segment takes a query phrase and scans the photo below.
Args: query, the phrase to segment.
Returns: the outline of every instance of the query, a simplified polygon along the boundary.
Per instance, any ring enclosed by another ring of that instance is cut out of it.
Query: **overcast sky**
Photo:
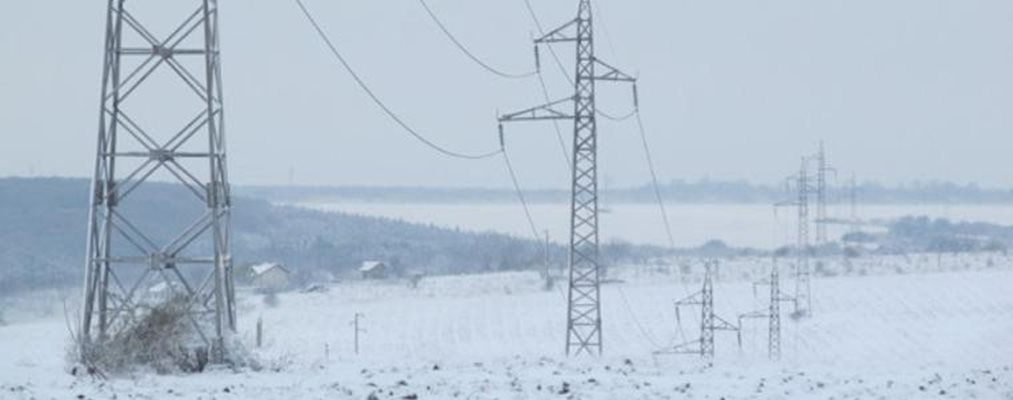
[[[743,179],[765,183],[777,182],[796,168],[799,157],[825,139],[833,163],[843,172],[887,183],[940,179],[994,186],[1013,186],[1013,4],[1008,0],[598,0],[597,53],[604,61],[640,76],[641,105],[661,179]],[[442,157],[407,136],[378,110],[329,55],[291,0],[222,0],[221,7],[230,168],[234,184],[289,183],[343,185],[507,186],[509,182],[501,160],[463,161]],[[95,148],[105,1],[6,1],[0,22],[0,175],[90,176]],[[537,80],[505,80],[480,69],[443,37],[416,0],[357,1],[305,0],[334,40],[375,91],[409,122],[438,143],[462,152],[482,152],[497,147],[495,115],[543,103]],[[534,65],[530,39],[536,30],[521,0],[481,1],[428,0],[430,5],[478,56],[501,69],[523,73]],[[523,184],[530,187],[566,187],[569,178],[551,124],[533,123],[508,127],[508,145]],[[600,121],[601,171],[614,186],[644,184],[648,178],[634,124]],[[531,0],[545,25],[555,26],[574,16],[577,0]],[[631,108],[629,90],[602,83],[599,107],[618,115]],[[167,32],[180,16],[144,11],[146,0],[129,1],[155,32]],[[564,77],[546,61],[545,70],[553,98],[569,95]],[[572,46],[557,47],[566,62],[573,58]]]

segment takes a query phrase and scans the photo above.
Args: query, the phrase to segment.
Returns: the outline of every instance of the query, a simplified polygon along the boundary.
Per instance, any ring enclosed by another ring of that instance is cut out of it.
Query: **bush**
[[[270,291],[264,294],[263,302],[267,307],[272,308],[276,307],[280,304],[277,293],[274,291]]]
[[[177,297],[151,308],[136,318],[115,335],[105,340],[88,346],[83,358],[78,354],[70,354],[75,361],[84,359],[90,373],[122,374],[141,368],[149,368],[160,374],[203,372],[209,361],[209,350],[207,345],[195,332],[188,316],[189,304],[184,297]],[[74,346],[75,352],[79,346]]]

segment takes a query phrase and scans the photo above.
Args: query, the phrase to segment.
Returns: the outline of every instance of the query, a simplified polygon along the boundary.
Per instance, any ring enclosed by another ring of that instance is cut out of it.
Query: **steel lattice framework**
[[[681,307],[700,306],[700,338],[667,349],[663,349],[655,352],[657,354],[698,354],[704,358],[713,358],[715,354],[715,331],[728,331],[737,333],[738,344],[741,348],[741,326],[734,325],[717,315],[714,308],[713,276],[716,272],[718,265],[716,261],[707,261],[705,265],[704,277],[701,290],[685,298],[675,302],[675,311],[677,323],[681,325]]]
[[[502,136],[502,124],[506,122],[548,120],[572,120],[574,125],[572,148],[572,185],[570,222],[569,291],[568,296],[566,354],[571,355],[587,354],[598,355],[602,354],[602,324],[600,304],[600,286],[601,266],[599,257],[598,188],[597,157],[598,153],[595,84],[598,80],[636,83],[636,79],[597,59],[595,55],[593,21],[591,0],[580,0],[578,13],[576,18],[536,39],[535,45],[572,42],[576,45],[575,93],[571,97],[500,117]],[[573,113],[559,110],[566,103],[573,103]]]
[[[804,315],[811,312],[811,248],[809,231],[810,217],[809,193],[813,189],[808,171],[808,160],[803,157],[797,180],[797,191],[798,197],[797,201],[798,219],[797,246],[797,262],[795,268],[795,305],[797,314]]]
[[[132,2],[129,8],[124,0],[109,0],[108,5],[98,141],[90,208],[84,290],[79,342],[84,359],[92,346],[117,335],[156,301],[182,300],[195,332],[217,361],[224,356],[224,337],[235,328],[236,321],[229,234],[230,198],[227,170],[218,27],[219,8],[216,0],[192,0],[192,6],[173,1],[172,6],[188,8],[184,18],[167,36],[159,37],[138,18],[137,11],[168,4]],[[192,208],[196,218],[191,223],[181,222],[179,230],[148,222],[136,215],[154,215],[150,204],[134,200],[142,193],[158,186],[149,183],[160,175],[186,189],[161,191],[159,203]],[[192,118],[164,124],[145,124],[127,112],[164,117],[185,107],[166,107],[168,88],[184,88],[190,107],[197,110]],[[138,104],[139,88],[156,92],[154,105]],[[170,77],[170,84],[159,86],[149,82],[162,72]]]
[[[796,191],[796,199],[775,204],[775,210],[780,207],[795,206],[797,213],[796,262],[794,267],[795,289],[794,298],[795,308],[794,313],[799,316],[807,316],[811,314],[811,261],[813,250],[810,239],[810,207],[811,193],[817,190],[809,173],[809,158],[802,157],[798,174],[788,177],[788,188]]]
[[[829,193],[829,175],[833,174],[836,179],[837,175],[837,170],[828,164],[824,143],[821,140],[817,154],[815,156],[816,162],[817,182],[815,187],[817,195],[816,226],[816,244],[819,246],[825,245],[828,241],[828,236],[827,227],[832,222],[828,215],[827,209]]]
[[[741,332],[744,319],[762,319],[764,318],[768,320],[768,355],[771,360],[779,360],[781,356],[782,341],[781,340],[782,333],[781,326],[781,302],[788,302],[797,303],[796,299],[784,293],[780,288],[780,274],[777,259],[772,260],[769,277],[759,282],[754,283],[754,296],[758,286],[769,285],[769,302],[765,310],[759,310],[739,315],[738,320],[738,328]]]

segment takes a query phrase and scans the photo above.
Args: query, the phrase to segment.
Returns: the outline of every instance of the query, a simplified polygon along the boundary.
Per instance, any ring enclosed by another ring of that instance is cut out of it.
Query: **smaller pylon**
[[[809,169],[809,159],[802,156],[800,167],[797,174],[788,178],[788,189],[796,192],[797,199],[790,201],[781,202],[774,205],[776,211],[780,207],[793,206],[797,208],[797,227],[796,262],[793,273],[795,282],[795,292],[794,297],[795,301],[794,314],[798,316],[810,316],[812,312],[811,291],[811,261],[813,250],[810,239],[810,207],[811,193],[818,189],[813,184]]]
[[[715,331],[729,331],[736,332],[738,341],[741,348],[741,333],[739,328],[716,315],[714,308],[713,277],[716,272],[717,266],[717,261],[707,261],[705,265],[705,274],[701,290],[681,300],[675,302],[675,310],[677,322],[681,328],[681,307],[700,306],[701,311],[700,324],[700,338],[674,346],[668,349],[662,349],[655,352],[657,354],[698,354],[704,358],[713,358],[715,353]]]
[[[759,310],[739,315],[737,329],[741,332],[744,319],[768,319],[768,357],[772,360],[779,360],[781,356],[781,316],[780,303],[785,302],[798,303],[796,299],[784,293],[780,288],[780,277],[779,268],[776,258],[772,263],[771,269],[769,277],[754,284],[754,295],[756,286],[769,285],[769,300],[768,307],[764,310]]]
[[[815,227],[816,229],[815,242],[817,246],[822,246],[828,243],[828,225],[832,222],[828,215],[827,209],[829,194],[829,175],[833,174],[835,179],[837,176],[837,170],[828,164],[824,142],[820,140],[818,152],[814,157],[816,162],[816,183],[815,188],[817,200]]]

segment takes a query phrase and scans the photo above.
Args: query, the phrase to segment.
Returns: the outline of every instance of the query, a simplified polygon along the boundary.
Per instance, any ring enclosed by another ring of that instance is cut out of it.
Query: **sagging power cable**
[[[385,114],[401,127],[406,132],[425,145],[438,152],[451,157],[462,159],[476,160],[490,158],[499,154],[502,150],[497,150],[484,153],[470,154],[453,151],[439,145],[428,139],[409,125],[381,100],[370,88],[354,69],[333,43],[301,0],[295,0],[304,15],[331,52],[344,68],[349,73],[359,86]]]
[[[673,233],[669,222],[667,210],[664,201],[661,191],[650,147],[646,136],[646,132],[639,109],[635,114],[639,133],[651,179],[653,191],[660,211],[666,232],[668,241],[670,248],[675,248],[675,243]]]
[[[432,20],[452,43],[466,56],[488,72],[501,77],[509,79],[520,79],[532,77],[538,73],[538,70],[522,73],[508,73],[493,67],[478,57],[463,44],[447,27],[428,4],[423,0],[418,1]]]
[[[542,240],[538,233],[538,230],[535,224],[526,199],[512,164],[505,146],[502,146],[500,152],[505,163],[506,168],[510,176],[516,196],[521,204],[531,231],[533,239],[537,242],[541,242]]]

